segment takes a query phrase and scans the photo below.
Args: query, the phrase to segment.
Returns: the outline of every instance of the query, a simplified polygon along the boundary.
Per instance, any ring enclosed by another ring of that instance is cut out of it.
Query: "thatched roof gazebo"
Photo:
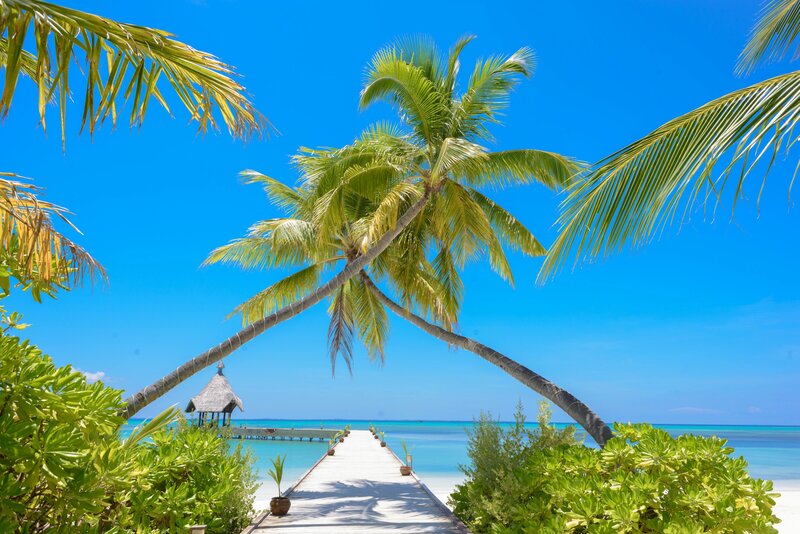
[[[234,408],[238,407],[241,411],[244,411],[242,400],[234,392],[223,372],[224,364],[220,362],[217,367],[218,371],[200,393],[189,401],[186,409],[187,413],[198,411],[198,425],[211,424],[219,427],[221,415],[222,426],[230,426],[231,420],[231,414]]]

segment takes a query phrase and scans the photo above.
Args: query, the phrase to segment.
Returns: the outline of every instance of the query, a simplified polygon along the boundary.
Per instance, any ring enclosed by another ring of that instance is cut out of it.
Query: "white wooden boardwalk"
[[[388,448],[382,448],[369,431],[354,431],[338,445],[334,456],[326,456],[311,469],[286,495],[292,500],[289,515],[282,517],[266,516],[244,532],[255,534],[275,531],[289,533],[386,532],[430,533],[464,533],[468,531],[436,497],[414,476],[401,476],[399,471],[400,461]]]

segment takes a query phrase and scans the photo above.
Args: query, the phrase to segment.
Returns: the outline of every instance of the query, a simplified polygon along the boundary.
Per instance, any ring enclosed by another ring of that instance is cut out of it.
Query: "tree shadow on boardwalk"
[[[301,489],[291,492],[292,508],[289,515],[282,518],[272,518],[263,525],[269,528],[285,528],[295,530],[310,528],[331,531],[340,529],[345,532],[353,530],[394,530],[406,532],[461,532],[452,521],[449,515],[416,483],[371,481],[362,479],[324,484],[321,489],[309,490]]]

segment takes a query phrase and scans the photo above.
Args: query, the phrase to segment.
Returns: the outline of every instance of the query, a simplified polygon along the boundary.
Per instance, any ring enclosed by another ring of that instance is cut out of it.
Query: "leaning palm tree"
[[[510,93],[522,76],[530,76],[533,66],[533,53],[526,47],[507,57],[497,56],[478,62],[463,93],[458,94],[456,84],[459,71],[459,54],[473,37],[466,37],[459,40],[446,56],[441,55],[433,44],[423,39],[410,40],[379,50],[370,63],[360,101],[362,108],[379,101],[387,101],[397,108],[403,121],[404,136],[391,135],[370,146],[355,145],[336,157],[312,157],[305,164],[301,180],[310,183],[330,180],[333,185],[322,187],[325,193],[315,204],[319,225],[332,224],[342,220],[339,207],[351,200],[347,190],[352,187],[374,188],[383,192],[382,183],[389,181],[395,184],[375,210],[376,216],[358,246],[356,255],[348,258],[342,270],[298,300],[292,301],[253,322],[222,343],[183,364],[174,371],[130,397],[124,415],[131,416],[190,376],[221,359],[273,326],[300,313],[331,295],[376,259],[428,208],[456,209],[443,198],[463,196],[461,186],[504,185],[537,181],[548,184],[565,184],[576,170],[571,160],[552,153],[534,150],[490,151],[483,144],[492,139],[488,128],[499,121],[498,114],[506,105]],[[440,269],[451,272],[459,260],[458,256],[474,245],[474,240],[458,241],[459,232],[443,227],[436,230],[442,241]],[[269,257],[275,265],[288,265],[284,259]],[[457,257],[451,259],[445,256],[460,247]],[[419,251],[410,251],[411,257],[419,257]],[[462,217],[461,223],[472,223]]]
[[[758,204],[773,163],[784,148],[788,153],[798,139],[795,128],[800,120],[800,70],[763,81],[721,97],[666,123],[648,135],[598,162],[564,199],[559,220],[560,234],[550,250],[539,277],[541,282],[554,274],[574,253],[575,263],[598,259],[629,244],[636,246],[649,242],[676,218],[685,218],[698,203],[707,205],[713,213],[721,202],[728,201],[733,211],[745,192],[745,180],[755,172],[763,176],[757,195]],[[761,62],[781,59],[789,52],[800,31],[800,0],[772,0],[766,4],[739,59],[737,70],[740,74],[749,73]],[[790,193],[794,177],[787,183]]]
[[[473,352],[549,399],[568,413],[602,446],[612,435],[611,429],[583,403],[567,391],[497,351],[452,331],[460,306],[459,266],[442,262],[488,256],[491,265],[498,274],[513,284],[513,277],[503,249],[516,249],[531,257],[543,255],[545,250],[529,230],[512,215],[473,188],[459,185],[456,189],[443,189],[439,208],[433,202],[360,276],[348,280],[330,297],[328,338],[332,368],[340,354],[350,369],[355,336],[362,341],[371,357],[382,361],[389,327],[384,306],[428,333],[450,344]],[[205,263],[228,263],[251,269],[287,263],[304,268],[255,295],[236,308],[246,326],[313,291],[321,274],[335,264],[356,256],[379,214],[379,210],[399,182],[393,181],[354,182],[346,187],[344,198],[336,212],[342,217],[334,225],[330,222],[327,204],[319,201],[328,197],[329,189],[341,187],[327,179],[304,181],[299,188],[290,188],[268,177],[250,172],[247,181],[263,183],[272,203],[286,211],[288,216],[255,223],[247,235],[213,251]],[[319,158],[336,160],[334,167],[346,167],[354,151],[350,146],[342,150],[313,153],[296,158],[300,167],[318,167]],[[379,289],[368,272],[387,281],[405,303],[400,305]],[[380,141],[375,130],[370,130],[356,145]],[[441,228],[447,228],[452,251],[443,252]],[[396,143],[399,138],[383,134]]]
[[[40,124],[46,129],[46,113],[51,102],[58,108],[63,145],[66,133],[66,115],[76,78],[74,74],[79,53],[86,59],[82,69],[85,76],[81,129],[88,128],[90,134],[108,118],[115,125],[125,103],[130,102],[130,125],[142,124],[152,97],[170,112],[163,90],[169,86],[203,131],[216,127],[220,119],[234,137],[246,137],[263,129],[267,124],[248,99],[243,86],[234,79],[232,68],[208,53],[196,50],[178,41],[165,31],[120,22],[88,13],[36,0],[0,0],[0,67],[5,70],[0,91],[0,118],[8,115],[20,78],[28,78],[36,85]],[[25,286],[30,286],[35,298],[37,289],[68,287],[81,281],[85,275],[105,277],[105,271],[89,254],[55,229],[52,219],[59,219],[71,226],[64,209],[40,199],[41,190],[13,173],[0,172],[0,254],[4,270]],[[7,293],[8,277],[0,277],[0,286]]]

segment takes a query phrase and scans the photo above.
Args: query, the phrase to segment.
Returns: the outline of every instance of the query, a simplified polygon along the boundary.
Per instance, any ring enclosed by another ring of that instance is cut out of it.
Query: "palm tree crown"
[[[539,181],[553,188],[565,186],[579,167],[573,160],[555,154],[533,150],[491,152],[478,142],[490,139],[488,126],[506,103],[517,76],[530,74],[532,54],[525,48],[508,57],[495,57],[478,64],[463,95],[455,94],[459,52],[472,38],[460,39],[445,62],[433,45],[424,39],[409,40],[378,52],[371,63],[360,102],[365,106],[381,97],[398,106],[403,125],[377,124],[353,143],[341,149],[303,150],[293,159],[302,177],[295,189],[253,171],[245,173],[249,180],[263,183],[272,203],[287,211],[288,217],[263,221],[252,226],[247,236],[214,251],[205,263],[228,262],[247,268],[281,266],[304,267],[236,307],[248,325],[314,290],[327,267],[354,259],[396,223],[397,218],[427,190],[435,192],[424,210],[369,267],[375,278],[388,280],[400,296],[401,302],[449,329],[455,325],[464,290],[459,271],[469,259],[486,254],[494,271],[513,284],[513,277],[504,249],[518,250],[531,257],[543,255],[546,250],[522,223],[480,191],[482,187]],[[352,278],[331,295],[329,336],[332,364],[339,353],[350,367],[353,335],[358,334],[373,357],[382,357],[388,327],[385,310],[359,278]]]

